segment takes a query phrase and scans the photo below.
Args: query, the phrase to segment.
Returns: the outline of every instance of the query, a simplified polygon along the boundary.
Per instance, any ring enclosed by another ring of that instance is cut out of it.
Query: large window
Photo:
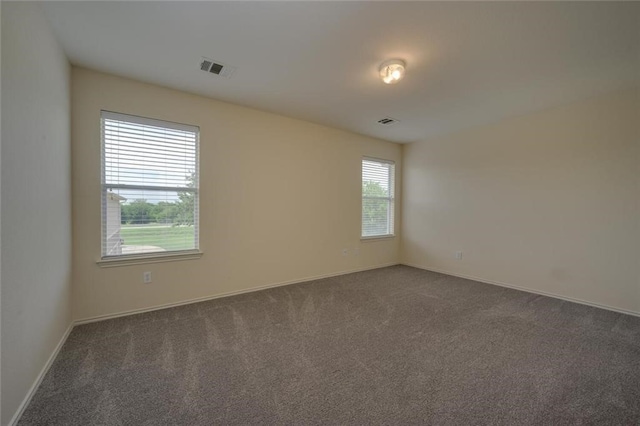
[[[394,163],[390,161],[368,158],[363,158],[362,163],[362,236],[364,238],[394,236],[394,195],[395,167]]]
[[[103,111],[101,119],[102,153],[102,258],[146,255],[153,256],[168,252],[182,252],[198,250],[198,182],[199,174],[198,163],[199,131],[198,127]]]

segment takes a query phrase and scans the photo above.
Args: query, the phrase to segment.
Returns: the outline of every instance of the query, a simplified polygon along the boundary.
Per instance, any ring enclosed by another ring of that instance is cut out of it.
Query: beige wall
[[[639,92],[636,88],[533,114],[511,119],[492,125],[406,146],[403,153],[404,187],[402,258],[403,263],[496,282],[640,313],[640,169]],[[455,260],[455,251],[463,251],[463,260]]]
[[[401,174],[401,146],[305,122],[159,87],[74,67],[72,74],[72,124],[74,260],[74,318],[82,319],[187,300],[324,275],[399,263],[399,238],[367,242],[360,242],[361,157],[365,155],[393,160],[397,162],[397,175]],[[201,165],[200,246],[205,255],[199,260],[102,268],[95,263],[100,257],[100,109],[195,125],[201,128],[200,161]],[[143,271],[152,271],[153,284],[142,284]],[[351,249],[348,256],[342,256],[342,248]],[[396,211],[398,218],[400,200],[398,196]],[[358,257],[351,251],[360,248]]]
[[[71,218],[69,65],[61,49],[54,39],[39,8],[32,3],[2,3],[2,164],[1,221],[2,243],[2,330],[2,399],[2,425],[8,424],[71,323],[70,297],[71,283]]]

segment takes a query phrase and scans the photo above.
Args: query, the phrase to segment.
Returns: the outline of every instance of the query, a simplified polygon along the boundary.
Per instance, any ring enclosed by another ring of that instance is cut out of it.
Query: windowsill
[[[382,240],[386,240],[395,238],[395,234],[391,234],[387,235],[369,236],[362,236],[360,240],[363,242],[375,241]]]
[[[153,263],[160,263],[178,261],[195,260],[202,257],[203,253],[197,250],[189,251],[166,253],[154,253],[146,255],[130,255],[104,258],[96,262],[99,266],[104,268]]]

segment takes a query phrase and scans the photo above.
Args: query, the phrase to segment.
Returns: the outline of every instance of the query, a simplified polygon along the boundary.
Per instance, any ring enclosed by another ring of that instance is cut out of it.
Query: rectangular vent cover
[[[200,69],[204,71],[209,71],[210,67],[211,69],[212,62],[208,60],[204,59],[203,59],[201,63]]]
[[[200,69],[203,71],[226,78],[230,78],[236,68],[231,66],[225,65],[214,61],[208,58],[202,57],[200,63]]]
[[[388,117],[384,117],[376,122],[382,125],[386,125],[387,126],[392,125],[398,122],[398,120]]]

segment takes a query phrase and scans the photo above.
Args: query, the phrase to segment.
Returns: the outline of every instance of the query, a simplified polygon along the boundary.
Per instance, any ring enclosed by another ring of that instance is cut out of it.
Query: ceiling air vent
[[[223,77],[230,78],[232,74],[236,68],[231,66],[225,65],[214,61],[208,58],[202,57],[200,63],[200,70]]]
[[[389,117],[384,117],[376,122],[382,125],[389,126],[397,123],[399,120],[394,119]]]

